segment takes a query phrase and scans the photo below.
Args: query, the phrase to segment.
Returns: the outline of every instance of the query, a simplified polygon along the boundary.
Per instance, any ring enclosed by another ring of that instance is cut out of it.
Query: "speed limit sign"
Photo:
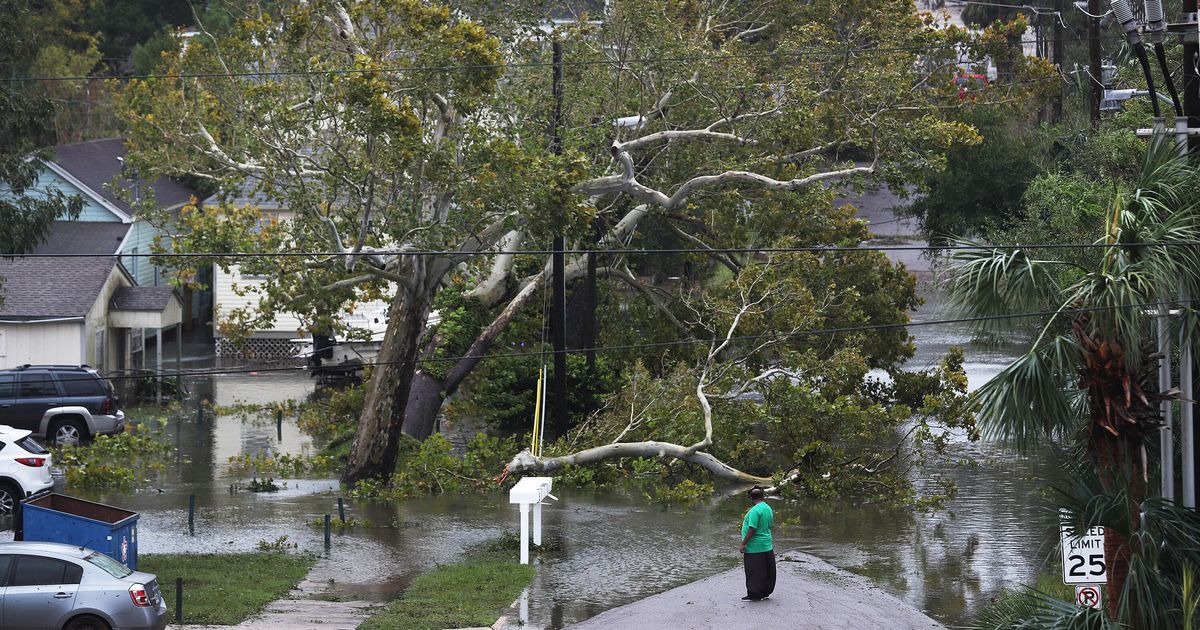
[[[1104,556],[1104,528],[1100,526],[1089,528],[1082,537],[1073,538],[1065,527],[1061,529],[1061,543],[1063,562],[1063,580],[1065,584],[1094,584],[1106,582],[1106,568]]]

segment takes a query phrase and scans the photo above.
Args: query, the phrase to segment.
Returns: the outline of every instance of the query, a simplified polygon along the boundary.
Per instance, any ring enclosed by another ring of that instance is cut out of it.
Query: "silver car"
[[[7,630],[161,630],[167,626],[167,610],[154,575],[132,571],[122,564],[105,555],[87,548],[55,543],[31,542],[0,543],[0,628]]]

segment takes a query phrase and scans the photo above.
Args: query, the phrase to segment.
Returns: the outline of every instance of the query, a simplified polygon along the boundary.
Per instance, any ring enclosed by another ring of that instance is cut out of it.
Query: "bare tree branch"
[[[584,465],[610,459],[625,457],[669,457],[697,464],[713,473],[718,478],[739,482],[763,484],[771,483],[771,478],[755,476],[732,467],[706,452],[691,452],[686,448],[676,444],[653,441],[609,444],[583,450],[569,455],[556,457],[535,457],[526,450],[521,451],[506,465],[506,474],[520,474],[528,472],[554,472],[568,465]]]

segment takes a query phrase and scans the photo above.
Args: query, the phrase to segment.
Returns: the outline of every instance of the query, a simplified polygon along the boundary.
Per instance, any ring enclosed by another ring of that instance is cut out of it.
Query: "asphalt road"
[[[738,568],[608,611],[578,624],[570,626],[568,630],[658,630],[668,628],[675,630],[706,630],[714,628],[725,630],[786,630],[881,629],[892,630],[943,629],[936,621],[874,585],[867,579],[838,569],[815,557],[802,553],[791,552],[781,555],[777,565],[777,586],[770,598],[759,602],[747,602],[739,600],[745,593],[744,572]]]

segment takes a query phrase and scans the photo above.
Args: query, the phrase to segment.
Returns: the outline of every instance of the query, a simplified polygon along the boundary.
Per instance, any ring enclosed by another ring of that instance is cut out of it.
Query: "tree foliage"
[[[56,191],[39,190],[35,186],[41,166],[37,159],[46,157],[46,148],[53,143],[53,127],[46,111],[53,111],[54,105],[36,86],[26,82],[6,82],[0,85],[0,190],[0,221],[6,228],[0,231],[0,253],[9,254],[26,252],[41,243],[54,219],[79,214],[83,201]],[[0,5],[0,30],[6,34],[0,41],[0,76],[28,76],[30,65],[43,41],[44,33],[37,26],[38,16],[34,15],[29,4],[22,0],[4,0]]]
[[[944,28],[903,0],[724,3],[612,2],[602,20],[562,24],[552,35],[566,50],[559,154],[551,150],[550,46],[539,15],[519,4],[506,22],[488,3],[466,3],[450,8],[407,0],[253,4],[228,33],[197,36],[182,54],[164,56],[163,79],[132,81],[124,94],[124,114],[131,127],[131,159],[148,172],[187,172],[213,178],[226,192],[283,202],[293,215],[278,224],[227,206],[188,210],[197,223],[182,243],[206,252],[233,244],[249,250],[335,253],[271,259],[256,312],[221,313],[230,329],[249,330],[281,311],[297,312],[313,330],[326,330],[358,301],[384,297],[392,302],[387,336],[368,393],[355,449],[370,465],[352,458],[348,479],[389,473],[401,427],[413,436],[429,435],[443,400],[453,395],[511,325],[542,295],[550,279],[545,257],[516,254],[517,250],[545,248],[557,232],[579,247],[630,248],[671,241],[694,247],[855,244],[866,238],[860,223],[832,209],[832,181],[854,188],[870,177],[900,185],[944,165],[948,146],[978,140],[973,127],[943,114],[963,106],[951,81],[961,54],[1002,56],[1024,80],[978,96],[984,102],[1019,98],[1047,72],[1045,66],[1013,55],[1002,35]],[[877,258],[811,260],[811,276],[771,279],[799,300],[832,298],[807,312],[806,324],[900,323],[910,303],[911,282]],[[698,312],[723,305],[688,286],[678,293],[642,282],[642,274],[656,275],[654,259],[609,255],[599,261],[603,281],[634,290],[684,336],[710,335],[720,313]],[[861,341],[868,365],[892,366],[910,352],[903,332],[883,329]],[[691,256],[694,279],[762,272],[752,256]],[[428,314],[438,304],[453,305],[441,328],[425,331]],[[781,308],[751,326],[796,326]],[[569,284],[583,279],[584,257],[572,256],[565,271]],[[457,355],[460,360],[427,369],[413,359]],[[259,264],[225,259],[222,266]]]
[[[1178,153],[1172,140],[1161,133],[1152,139],[1134,184],[1117,190],[1107,206],[1098,264],[1092,268],[1018,249],[966,251],[956,254],[950,287],[952,300],[971,316],[1002,316],[1051,308],[1054,312],[1028,351],[975,392],[984,431],[1024,449],[1049,439],[1072,440],[1084,445],[1097,480],[1108,494],[1125,496],[1124,525],[1106,530],[1109,616],[1116,618],[1128,580],[1136,579],[1131,558],[1138,517],[1150,465],[1145,446],[1160,425],[1159,404],[1174,393],[1160,390],[1156,382],[1156,309],[1178,307],[1181,314],[1171,325],[1171,334],[1177,334],[1181,344],[1194,344],[1195,310],[1191,303],[1175,304],[1181,291],[1194,296],[1200,288],[1200,264],[1194,244],[1200,235],[1200,182],[1194,169]],[[991,326],[1010,324],[1015,320],[994,319]]]
[[[923,230],[931,240],[940,241],[953,236],[980,236],[992,230],[1022,226],[1021,203],[1029,182],[1039,173],[1037,137],[1023,128],[1022,116],[994,108],[978,108],[963,117],[981,133],[982,141],[977,144],[956,146],[949,152],[945,169],[931,173],[927,181],[929,192],[911,205],[908,210],[919,218]]]

